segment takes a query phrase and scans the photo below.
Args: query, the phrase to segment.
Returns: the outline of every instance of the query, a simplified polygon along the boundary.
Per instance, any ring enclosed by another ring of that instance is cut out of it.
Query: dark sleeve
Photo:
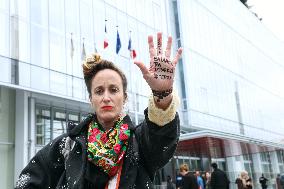
[[[55,188],[58,180],[64,169],[64,159],[60,152],[60,147],[64,141],[64,137],[62,136],[56,139],[47,145],[42,149],[32,158],[28,164],[22,171],[16,184],[16,189],[40,189]]]
[[[216,173],[214,172],[212,172],[211,177],[211,182],[210,182],[212,189],[215,189],[216,177]]]
[[[150,176],[150,179],[153,180],[155,172],[159,169],[163,167],[173,156],[176,149],[179,137],[179,128],[180,126],[178,114],[177,112],[173,121],[163,126],[159,126],[152,122],[148,118],[148,112],[147,108],[144,112],[145,116],[145,120],[138,126],[137,125],[136,134],[142,163],[143,163]]]
[[[199,188],[198,181],[196,177],[192,175],[191,178],[191,187],[190,188],[194,189],[198,189]]]

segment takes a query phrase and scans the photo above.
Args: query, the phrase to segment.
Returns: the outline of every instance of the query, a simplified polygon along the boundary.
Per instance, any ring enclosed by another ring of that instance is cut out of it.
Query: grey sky
[[[254,12],[258,14],[258,16],[262,18],[262,23],[270,30],[284,43],[284,10],[283,12],[284,6],[284,0],[249,0],[247,4],[250,6],[254,6],[250,9]]]

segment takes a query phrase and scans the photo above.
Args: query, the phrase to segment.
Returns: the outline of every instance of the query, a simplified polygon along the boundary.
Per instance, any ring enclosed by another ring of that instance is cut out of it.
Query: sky
[[[270,30],[284,43],[284,0],[248,0],[247,4],[250,6],[254,6],[250,9],[254,12],[261,18],[262,18],[262,23]]]

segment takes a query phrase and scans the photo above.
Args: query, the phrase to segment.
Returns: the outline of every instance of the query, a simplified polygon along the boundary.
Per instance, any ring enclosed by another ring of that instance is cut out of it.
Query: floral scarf
[[[95,165],[99,167],[107,174],[112,177],[116,174],[121,164],[128,145],[128,140],[130,136],[130,132],[128,124],[123,123],[123,119],[124,118],[120,117],[113,127],[107,131],[103,131],[100,127],[96,121],[92,121],[89,126],[88,133],[88,160],[95,164]]]

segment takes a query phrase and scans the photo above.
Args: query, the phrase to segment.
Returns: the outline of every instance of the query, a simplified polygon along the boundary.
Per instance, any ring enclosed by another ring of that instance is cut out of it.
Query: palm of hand
[[[178,50],[174,59],[172,61],[170,58],[171,52],[172,38],[168,36],[168,40],[166,50],[164,54],[162,52],[162,33],[158,33],[157,36],[157,49],[154,48],[153,37],[151,36],[148,37],[149,50],[150,58],[150,67],[148,70],[142,62],[138,62],[136,61],[135,63],[140,69],[142,73],[144,78],[152,90],[158,91],[162,91],[167,90],[172,88],[174,80],[175,68],[178,61],[182,53],[182,49],[180,47]]]

